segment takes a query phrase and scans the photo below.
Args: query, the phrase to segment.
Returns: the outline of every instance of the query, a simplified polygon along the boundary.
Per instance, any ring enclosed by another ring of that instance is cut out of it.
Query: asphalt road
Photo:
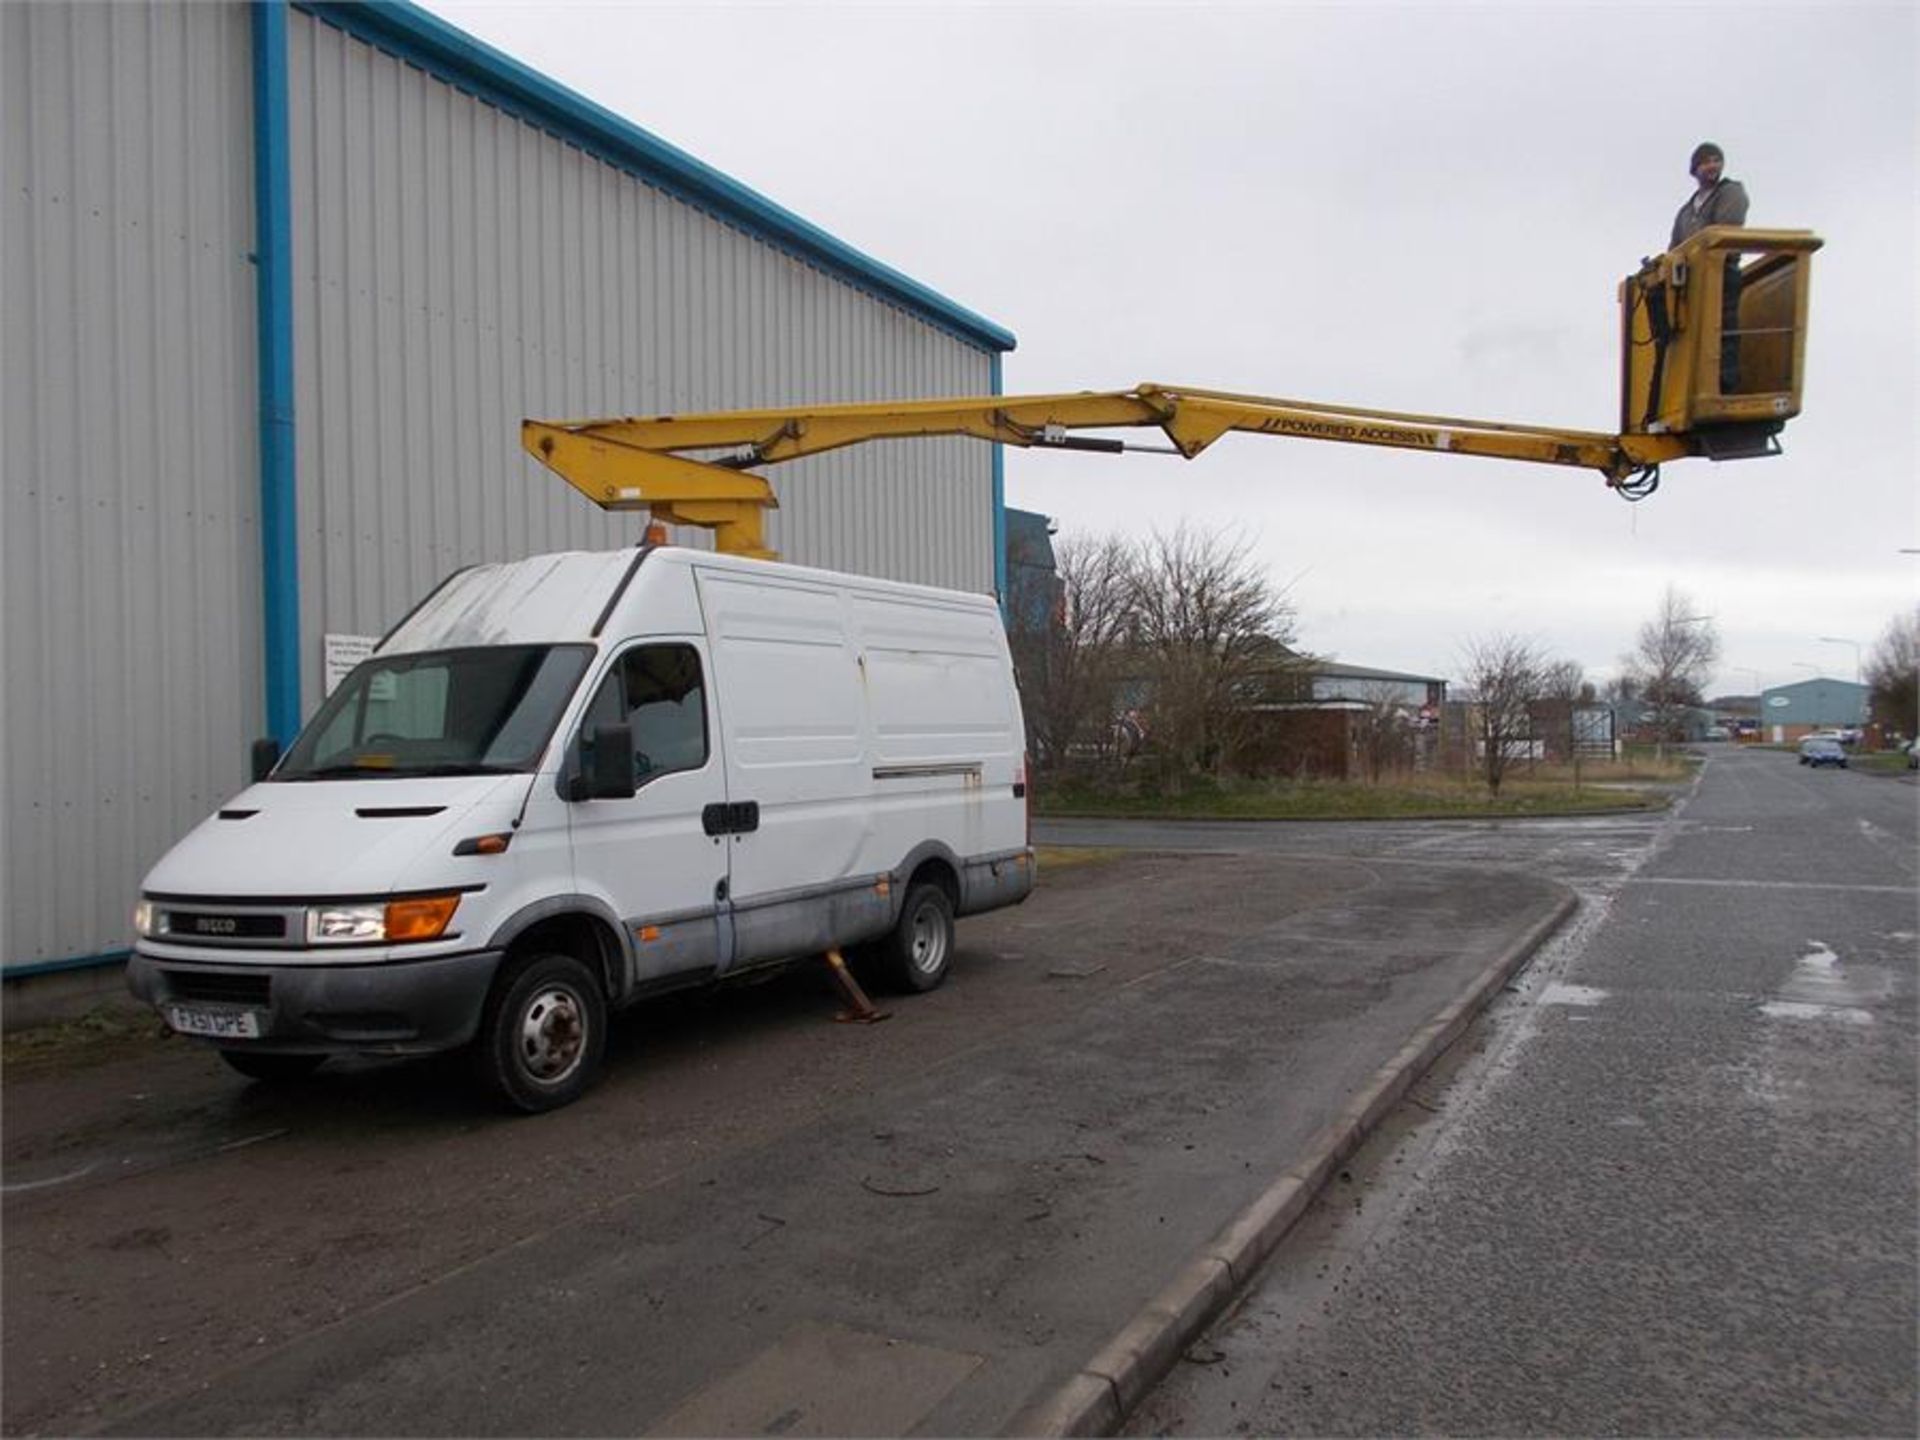
[[[1693,797],[1640,846],[1548,842],[1540,865],[1581,890],[1583,918],[1537,958],[1519,992],[1488,1011],[1445,1073],[1430,1077],[1281,1248],[1255,1286],[1131,1419],[1129,1434],[1916,1434],[1918,1176],[1916,1172],[1916,1001],[1919,790],[1911,780],[1800,768],[1790,754],[1716,750]],[[1350,839],[1378,855],[1420,854],[1425,842],[1395,830]],[[1524,841],[1508,832],[1453,851],[1497,852]]]
[[[817,975],[645,1007],[617,1029],[604,1082],[577,1105],[533,1120],[501,1118],[476,1103],[453,1067],[359,1063],[284,1090],[246,1085],[198,1047],[176,1040],[87,1068],[6,1074],[0,1424],[7,1433],[266,1434],[992,1434],[1065,1379],[1298,1154],[1381,1066],[1497,956],[1561,909],[1563,888],[1512,870],[1248,851],[1137,856],[1054,873],[1023,908],[962,922],[953,979],[933,995],[890,1001],[885,1025],[833,1025],[835,1002]]]

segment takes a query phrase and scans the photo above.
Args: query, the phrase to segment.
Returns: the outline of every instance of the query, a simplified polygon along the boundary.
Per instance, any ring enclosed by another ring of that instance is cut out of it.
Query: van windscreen
[[[302,732],[270,779],[281,781],[526,771],[537,763],[593,652],[586,646],[476,646],[472,647],[369,658],[348,675]]]

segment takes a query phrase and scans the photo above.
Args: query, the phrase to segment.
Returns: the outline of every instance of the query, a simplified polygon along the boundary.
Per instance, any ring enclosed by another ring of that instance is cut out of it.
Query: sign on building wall
[[[370,656],[379,642],[379,637],[341,634],[327,634],[323,636],[324,653],[324,690],[329,696],[353,668]]]

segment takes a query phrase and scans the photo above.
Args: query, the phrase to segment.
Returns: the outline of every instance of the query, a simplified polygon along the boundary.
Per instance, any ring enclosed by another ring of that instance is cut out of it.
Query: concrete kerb
[[[1577,907],[1575,894],[1565,890],[1556,906],[1483,969],[1465,991],[1424,1026],[1311,1141],[1301,1159],[1230,1222],[1069,1381],[1018,1414],[1005,1433],[1018,1436],[1093,1436],[1113,1434],[1144,1396],[1252,1278],[1333,1174],[1360,1146],[1373,1129]]]

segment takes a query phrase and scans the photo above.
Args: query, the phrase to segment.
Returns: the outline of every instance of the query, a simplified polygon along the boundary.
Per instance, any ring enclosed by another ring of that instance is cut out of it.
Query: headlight
[[[436,939],[444,933],[459,903],[459,894],[404,899],[382,904],[323,906],[309,909],[306,918],[306,935],[309,945],[419,942]]]
[[[308,944],[381,942],[386,938],[385,906],[380,905],[315,907],[307,912],[306,933]]]
[[[158,933],[161,920],[161,913],[150,901],[143,898],[137,902],[133,912],[133,928],[136,935],[141,938],[151,938]]]

